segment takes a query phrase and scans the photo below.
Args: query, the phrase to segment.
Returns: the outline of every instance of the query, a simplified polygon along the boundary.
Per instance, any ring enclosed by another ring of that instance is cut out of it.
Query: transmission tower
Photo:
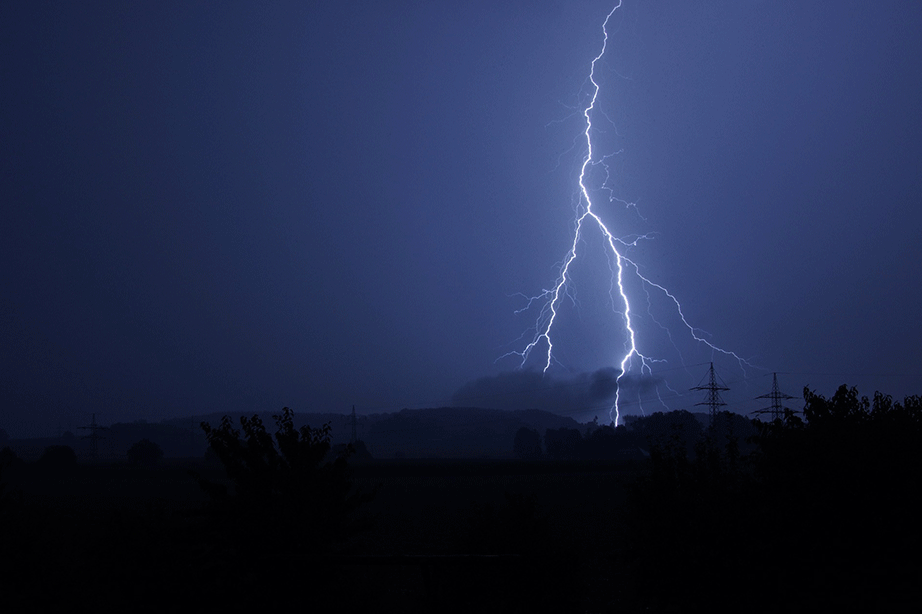
[[[357,428],[359,421],[359,416],[358,418],[355,411],[355,407],[353,404],[351,414],[345,417],[346,424],[350,426],[351,430],[350,442],[354,447],[358,441],[357,436]]]
[[[76,427],[81,430],[89,430],[90,434],[82,437],[82,439],[90,439],[90,454],[91,460],[95,461],[98,460],[98,441],[103,438],[100,432],[109,429],[96,423],[95,413],[93,413],[91,423],[90,425]]]
[[[753,411],[752,414],[770,414],[772,421],[784,419],[784,414],[785,410],[793,412],[796,411],[782,405],[782,401],[797,398],[780,391],[777,380],[777,373],[773,373],[773,382],[772,389],[770,393],[758,396],[757,399],[770,399],[772,404],[768,407]]]
[[[696,404],[696,406],[709,406],[710,428],[715,428],[720,408],[726,404],[721,398],[719,392],[730,390],[723,382],[718,383],[719,379],[716,374],[711,361],[708,373],[697,386],[689,389],[693,391],[706,391],[705,401]],[[709,383],[703,384],[706,379]]]

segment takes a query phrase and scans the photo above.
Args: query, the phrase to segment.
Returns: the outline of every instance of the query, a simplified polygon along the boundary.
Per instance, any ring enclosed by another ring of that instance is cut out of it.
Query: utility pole
[[[697,386],[689,389],[693,391],[706,391],[705,401],[696,404],[696,406],[709,406],[710,428],[713,430],[716,426],[720,407],[727,405],[721,398],[719,392],[730,390],[722,381],[718,385],[718,378],[714,369],[713,362],[711,362],[708,373]],[[706,378],[708,383],[702,384]]]
[[[770,399],[772,404],[768,407],[753,411],[752,414],[770,414],[772,423],[776,420],[783,420],[785,410],[795,412],[795,410],[782,406],[782,401],[797,398],[780,391],[777,380],[777,373],[773,373],[773,383],[771,392],[757,397],[757,399]]]
[[[103,438],[100,432],[109,429],[96,423],[95,413],[93,413],[91,424],[89,425],[76,427],[81,430],[89,430],[90,434],[82,437],[82,439],[90,439],[90,454],[91,458],[94,462],[98,460],[98,441]]]

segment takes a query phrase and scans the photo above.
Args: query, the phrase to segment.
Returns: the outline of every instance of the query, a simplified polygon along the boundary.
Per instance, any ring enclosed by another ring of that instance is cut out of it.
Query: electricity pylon
[[[95,461],[98,460],[98,442],[102,437],[100,431],[108,430],[108,427],[102,426],[96,423],[95,413],[93,413],[91,424],[89,425],[76,427],[81,430],[89,430],[90,434],[81,438],[90,440],[90,452],[91,460]]]
[[[721,380],[718,385],[718,378],[714,369],[713,362],[711,362],[708,373],[699,385],[690,389],[694,391],[706,391],[705,401],[696,404],[696,406],[709,406],[710,424],[711,429],[715,428],[720,407],[727,404],[721,398],[719,392],[730,390]],[[703,384],[705,378],[708,380],[708,384]]]
[[[772,421],[784,419],[784,414],[785,410],[793,412],[796,411],[782,405],[782,401],[797,398],[780,391],[777,380],[777,373],[773,373],[773,383],[771,392],[757,397],[757,399],[771,399],[771,406],[753,411],[752,414],[770,414]]]

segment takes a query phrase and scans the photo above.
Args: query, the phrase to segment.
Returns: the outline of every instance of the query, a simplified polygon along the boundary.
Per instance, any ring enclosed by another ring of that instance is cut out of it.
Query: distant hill
[[[571,418],[540,410],[505,410],[463,407],[442,407],[423,409],[406,409],[396,412],[359,416],[357,435],[364,443],[370,456],[375,459],[414,458],[513,458],[513,444],[516,432],[523,427],[537,431],[542,440],[547,429],[577,429],[585,436],[598,426],[579,423]],[[154,423],[141,421],[113,424],[99,434],[98,451],[100,461],[125,460],[127,451],[137,441],[147,439],[159,445],[167,458],[204,456],[207,443],[200,425],[204,421],[216,428],[225,414],[215,413],[198,416],[167,419]],[[673,422],[684,420],[683,434],[687,437],[690,455],[698,436],[707,428],[710,419],[706,413],[658,412],[645,417],[626,416],[626,427],[648,439],[667,438],[673,434]],[[22,459],[37,460],[46,446],[64,444],[74,448],[80,460],[90,459],[90,441],[68,433],[62,438],[10,440],[9,444]],[[295,427],[306,425],[317,428],[329,423],[334,446],[348,443],[352,432],[345,413],[294,413]],[[744,453],[752,447],[745,441],[755,431],[747,418],[730,413],[732,433],[737,436]],[[270,433],[275,433],[274,411],[257,413]],[[238,429],[241,416],[253,417],[250,413],[235,412],[227,414]],[[722,423],[721,434],[730,425]]]
[[[404,409],[398,412],[359,416],[357,435],[364,442],[372,458],[511,458],[515,434],[522,426],[538,430],[541,435],[549,428],[581,428],[580,424],[572,419],[541,410],[506,410],[454,407],[423,409]],[[330,413],[295,413],[295,426],[309,425],[315,428],[327,423],[331,425],[332,441],[335,445],[349,442],[351,433],[346,414]],[[195,417],[195,425],[205,421],[215,427],[219,424],[224,414],[218,413]],[[274,432],[275,426],[272,416],[276,411],[257,414],[270,432]],[[185,428],[187,441],[190,422],[189,417],[165,421],[163,423]],[[244,413],[230,413],[229,416],[237,426],[242,415],[252,416]]]

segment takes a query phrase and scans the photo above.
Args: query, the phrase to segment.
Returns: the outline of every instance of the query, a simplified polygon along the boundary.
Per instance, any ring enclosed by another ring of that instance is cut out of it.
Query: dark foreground
[[[317,551],[293,549],[290,545],[327,530],[322,526],[277,527],[246,523],[244,517],[228,519],[212,508],[192,472],[221,481],[223,472],[194,459],[147,469],[122,465],[80,465],[60,472],[27,465],[5,471],[2,509],[3,603],[29,602],[37,612],[70,605],[78,595],[92,595],[102,609],[171,610],[180,604],[219,609],[245,606],[366,607],[370,611],[496,611],[511,612],[559,607],[561,611],[582,611],[586,597],[580,587],[604,583],[616,587],[603,545],[617,534],[614,518],[624,499],[624,483],[633,470],[613,464],[494,462],[408,462],[367,464],[352,469],[354,489],[375,494],[357,510],[350,536],[341,543]]]
[[[423,612],[661,612],[710,611],[804,612],[825,611],[920,611],[922,479],[919,445],[920,411],[849,414],[850,398],[832,399],[806,423],[794,417],[761,428],[757,449],[744,457],[731,437],[700,440],[691,456],[683,441],[664,439],[645,461],[400,461],[354,464],[344,473],[297,473],[312,486],[292,499],[272,468],[228,478],[219,462],[175,461],[147,468],[118,465],[55,467],[25,464],[4,467],[0,497],[2,603],[45,612],[84,601],[94,610],[156,612],[191,606],[211,611],[252,609]]]

